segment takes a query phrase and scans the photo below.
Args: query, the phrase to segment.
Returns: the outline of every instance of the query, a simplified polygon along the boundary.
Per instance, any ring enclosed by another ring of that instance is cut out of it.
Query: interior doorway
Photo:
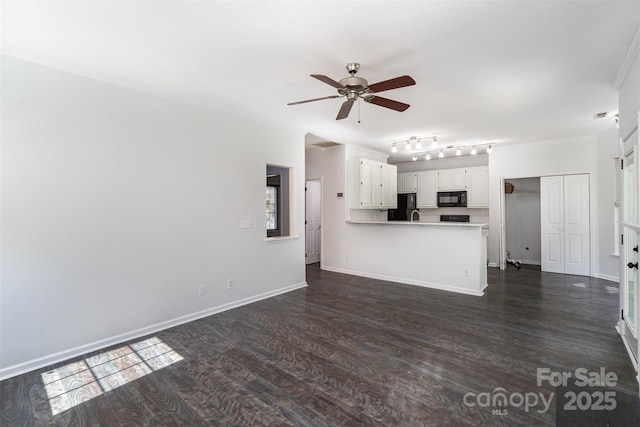
[[[535,177],[525,178],[505,179],[510,192],[505,191],[505,248],[510,259],[518,261],[522,264],[541,265],[541,237],[540,202],[540,177]]]
[[[306,264],[310,264],[320,262],[321,256],[321,239],[322,185],[321,180],[307,180],[305,184],[305,242],[306,252],[305,254]]]

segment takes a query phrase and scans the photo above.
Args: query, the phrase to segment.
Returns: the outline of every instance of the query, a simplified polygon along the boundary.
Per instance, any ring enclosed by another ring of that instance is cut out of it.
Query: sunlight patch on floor
[[[179,354],[157,337],[153,337],[146,340],[88,357],[81,361],[71,363],[42,374],[42,378],[49,401],[53,415],[57,414],[146,375],[184,359]]]

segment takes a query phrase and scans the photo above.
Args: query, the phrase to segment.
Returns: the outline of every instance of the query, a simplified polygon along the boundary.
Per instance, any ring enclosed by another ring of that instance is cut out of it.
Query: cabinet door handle
[[[637,245],[632,249],[634,252],[638,252],[638,245]]]
[[[631,269],[633,268],[638,269],[638,262],[634,263],[630,262],[627,265],[627,267]]]

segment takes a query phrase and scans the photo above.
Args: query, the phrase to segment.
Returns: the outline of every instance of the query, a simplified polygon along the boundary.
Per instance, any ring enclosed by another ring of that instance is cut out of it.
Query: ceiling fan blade
[[[343,103],[336,118],[336,120],[340,120],[346,118],[349,114],[352,107],[354,103],[355,99],[349,99]]]
[[[407,110],[411,105],[404,103],[385,98],[377,96],[372,97],[364,100],[367,102],[401,112]]]
[[[338,82],[326,76],[322,75],[312,74],[311,77],[313,77],[319,80],[336,88],[340,89],[344,89],[346,87],[344,86]]]
[[[311,99],[300,101],[288,103],[287,105],[294,105],[311,102],[327,99],[339,98],[341,96],[339,95],[331,95],[333,96],[328,96],[319,98]]]
[[[371,91],[375,93],[398,88],[414,85],[416,84],[413,78],[407,75],[406,75],[384,81],[369,85],[368,87]]]

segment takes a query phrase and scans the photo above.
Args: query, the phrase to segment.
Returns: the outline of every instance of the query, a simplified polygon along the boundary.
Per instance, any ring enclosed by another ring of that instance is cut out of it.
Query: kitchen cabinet
[[[442,170],[438,171],[438,191],[447,191],[466,190],[467,188],[466,169],[450,169],[446,170]]]
[[[418,174],[415,172],[411,172],[409,173],[403,173],[397,174],[397,183],[398,193],[416,193],[418,188]]]
[[[418,172],[417,205],[418,208],[437,208],[438,171],[425,171],[421,172]]]
[[[361,158],[359,159],[352,159],[349,163],[349,180],[348,187],[349,207],[353,209],[385,209],[397,207],[397,166],[391,165],[368,159]]]
[[[487,167],[475,167],[473,168],[468,168],[466,173],[467,183],[467,208],[489,208],[489,173]]]
[[[387,208],[397,208],[397,166],[385,163],[381,163],[382,181],[382,207]]]

